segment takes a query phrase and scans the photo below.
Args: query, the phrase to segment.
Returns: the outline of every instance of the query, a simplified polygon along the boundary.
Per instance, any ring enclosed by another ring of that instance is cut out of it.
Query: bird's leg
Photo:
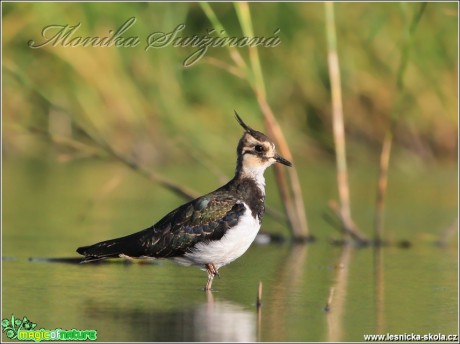
[[[217,275],[220,279],[220,276],[217,269],[213,263],[210,263],[205,265],[208,275],[208,279],[206,285],[204,289],[206,291],[210,291],[211,289],[212,284],[214,276],[216,276]]]
[[[208,270],[208,279],[206,284],[204,288],[205,291],[210,291],[211,289],[212,284],[214,276],[213,273]]]

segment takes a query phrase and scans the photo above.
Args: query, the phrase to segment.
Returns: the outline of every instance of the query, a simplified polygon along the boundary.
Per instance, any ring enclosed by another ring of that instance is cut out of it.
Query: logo
[[[97,339],[97,330],[76,330],[78,329],[65,330],[58,328],[51,330],[42,328],[38,330],[35,329],[37,324],[31,321],[27,317],[19,318],[15,318],[13,314],[10,319],[2,319],[2,330],[6,335],[7,338],[22,341],[34,341],[34,342],[63,340],[64,341],[84,341],[89,340],[93,341]]]

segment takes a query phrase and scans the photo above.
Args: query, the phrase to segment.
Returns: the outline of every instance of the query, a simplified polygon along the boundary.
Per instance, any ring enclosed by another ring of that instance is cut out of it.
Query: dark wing
[[[160,258],[172,257],[182,255],[195,246],[199,242],[206,241],[219,240],[227,231],[238,223],[239,218],[243,215],[246,210],[246,206],[234,197],[221,194],[214,194],[201,197],[178,208],[167,215],[152,227],[143,231],[144,233],[139,239],[145,255]]]
[[[246,212],[246,206],[234,197],[218,192],[201,197],[182,206],[168,214],[153,226],[130,235],[97,243],[93,245],[78,248],[77,252],[85,256],[84,262],[115,257],[123,255],[131,257],[143,257],[147,256],[161,258],[181,256],[200,242],[205,241],[219,240],[227,231],[238,223],[238,219]]]

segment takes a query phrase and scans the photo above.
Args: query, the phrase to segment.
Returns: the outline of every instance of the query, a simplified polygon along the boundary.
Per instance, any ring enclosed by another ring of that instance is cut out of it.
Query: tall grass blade
[[[384,212],[385,200],[388,184],[388,172],[390,160],[394,128],[401,115],[404,99],[406,92],[404,85],[404,79],[407,68],[413,38],[419,22],[426,8],[427,3],[423,1],[409,24],[407,24],[404,32],[404,40],[401,51],[401,58],[397,73],[396,88],[397,96],[390,117],[389,125],[384,138],[380,155],[379,164],[379,174],[377,184],[377,192],[375,204],[374,227],[374,240],[378,243],[382,241],[384,228]]]
[[[290,179],[286,178],[286,173],[282,166],[275,166],[276,179],[278,187],[294,238],[301,240],[307,239],[309,235],[304,203],[297,171],[295,168],[287,170]],[[282,131],[266,98],[266,90],[258,51],[256,47],[250,47],[249,51],[250,67],[251,75],[248,75],[248,80],[252,85],[254,91],[260,108],[264,116],[265,123],[268,133],[275,141],[281,154],[289,160],[293,161],[292,155]],[[253,38],[254,34],[249,6],[247,2],[235,3],[235,8],[244,36]]]
[[[348,179],[348,174],[346,156],[346,148],[342,99],[340,75],[339,60],[337,50],[336,34],[333,2],[325,2],[326,27],[328,54],[328,64],[331,87],[332,99],[333,132],[336,157],[337,171],[337,181],[340,204],[339,205],[339,213],[342,224],[343,231],[353,238],[365,241],[365,236],[360,233],[351,216]]]

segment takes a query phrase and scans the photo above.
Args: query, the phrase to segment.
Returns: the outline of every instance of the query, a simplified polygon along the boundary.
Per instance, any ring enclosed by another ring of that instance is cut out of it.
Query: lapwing
[[[219,269],[237,259],[247,251],[260,229],[265,210],[265,185],[264,170],[276,162],[291,167],[291,163],[276,152],[275,145],[266,135],[246,125],[235,110],[236,119],[245,131],[237,146],[237,161],[235,175],[228,183],[211,192],[185,204],[170,212],[155,224],[143,230],[130,235],[97,243],[93,245],[78,248],[77,252],[85,257],[81,263],[91,262],[102,259],[123,257],[132,258],[166,258],[188,266],[195,266],[207,271],[208,277],[204,290],[210,292],[214,277],[219,275]]]

